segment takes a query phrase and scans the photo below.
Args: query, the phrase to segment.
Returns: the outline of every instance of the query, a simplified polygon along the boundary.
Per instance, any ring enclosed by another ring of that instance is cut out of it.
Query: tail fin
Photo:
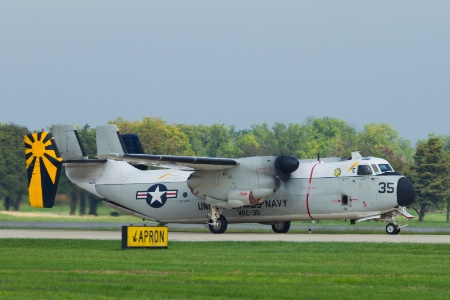
[[[96,131],[97,155],[97,156],[101,156],[103,154],[118,153],[128,153],[116,125],[108,124],[110,125],[97,126]]]
[[[54,139],[50,133],[46,132],[39,132],[26,135],[24,138],[26,162],[28,181],[29,200],[31,206],[45,208],[49,208],[53,207],[62,165],[62,158],[59,152]]]
[[[137,134],[122,134],[121,136],[124,144],[127,151],[126,153],[135,154],[145,154],[142,144]]]
[[[53,125],[53,132],[56,142],[58,148],[64,161],[77,160],[87,160],[87,155],[84,149],[77,131],[75,126],[72,124],[61,124],[59,125]]]
[[[101,158],[103,154],[119,154],[126,153],[141,154],[145,154],[141,143],[137,134],[126,134],[120,135],[117,126],[112,124],[108,124],[110,125],[98,126],[96,129],[97,157]],[[136,168],[140,170],[146,170],[149,168],[145,165],[137,164],[131,164]]]

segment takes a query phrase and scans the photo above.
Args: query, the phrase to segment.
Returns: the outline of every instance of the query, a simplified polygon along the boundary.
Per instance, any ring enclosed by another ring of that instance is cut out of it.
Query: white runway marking
[[[412,235],[364,234],[285,234],[263,233],[231,233],[217,234],[205,233],[183,232],[169,232],[169,241],[193,241],[197,242],[208,241],[275,241],[298,242],[367,242],[390,243],[429,243],[450,244],[450,235]],[[121,240],[121,231],[92,231],[70,230],[44,230],[38,229],[34,230],[12,229],[0,229],[0,238],[25,238],[48,239],[80,239],[103,240]]]

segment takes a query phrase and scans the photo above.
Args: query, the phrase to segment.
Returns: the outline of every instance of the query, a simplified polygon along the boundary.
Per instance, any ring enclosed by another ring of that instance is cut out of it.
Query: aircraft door
[[[360,210],[366,208],[367,204],[366,199],[367,201],[367,195],[370,189],[371,183],[370,185],[371,178],[364,176],[360,177],[355,177],[352,179],[352,183],[350,191],[348,196],[347,206],[343,198],[342,205],[344,210]]]

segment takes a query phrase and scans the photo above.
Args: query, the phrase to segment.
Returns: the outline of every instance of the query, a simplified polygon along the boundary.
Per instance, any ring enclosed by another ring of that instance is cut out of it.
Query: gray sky
[[[59,123],[89,124],[94,127],[119,117],[132,121],[139,120],[144,116],[159,117],[169,123],[235,125],[237,129],[249,129],[252,124],[303,123],[307,116],[339,118],[360,131],[368,123],[387,123],[414,144],[419,139],[426,139],[429,133],[450,135],[450,1],[157,1],[32,1],[0,0],[0,122],[23,125],[33,130]]]

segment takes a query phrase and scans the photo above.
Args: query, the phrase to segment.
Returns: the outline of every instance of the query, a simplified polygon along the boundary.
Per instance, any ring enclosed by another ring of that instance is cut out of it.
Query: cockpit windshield
[[[376,174],[374,175],[381,174],[387,172],[393,172],[393,171],[392,167],[388,164],[373,164],[369,165],[359,165],[357,169],[357,174],[360,175],[369,175]]]
[[[380,171],[384,173],[385,172],[391,172],[393,171],[392,167],[388,164],[380,164],[378,165],[380,170]]]

